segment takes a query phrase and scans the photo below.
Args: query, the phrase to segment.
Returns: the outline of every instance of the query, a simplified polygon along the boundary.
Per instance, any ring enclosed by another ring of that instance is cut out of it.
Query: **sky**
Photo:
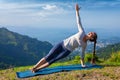
[[[21,33],[23,33],[28,32],[28,34],[34,35],[35,30],[34,31],[33,33],[29,32],[29,30],[30,29],[40,29],[44,28],[44,29],[44,31],[47,31],[48,33],[49,29],[53,29],[57,30],[56,31],[60,29],[75,29],[77,30],[75,11],[75,4],[78,3],[81,8],[80,11],[80,15],[82,23],[85,29],[102,29],[104,28],[109,29],[111,30],[120,28],[120,0],[0,0],[0,27],[6,27],[12,30],[16,30],[16,31],[20,32],[19,28],[20,30],[21,28]],[[45,30],[46,29],[48,29],[48,30]],[[27,29],[28,31],[26,31]]]
[[[4,26],[8,26],[25,27],[63,27],[68,27],[76,24],[75,13],[75,4],[78,3],[81,8],[80,12],[82,20],[82,24],[86,26],[87,27],[97,27],[95,26],[102,27],[108,26],[113,27],[118,27],[120,24],[120,15],[119,17],[120,11],[120,0],[0,0],[0,25]]]

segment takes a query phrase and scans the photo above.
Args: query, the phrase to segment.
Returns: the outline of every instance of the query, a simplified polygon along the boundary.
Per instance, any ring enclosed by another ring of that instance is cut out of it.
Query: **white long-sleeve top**
[[[87,42],[84,42],[83,39],[85,35],[86,35],[81,23],[80,17],[78,12],[76,12],[76,16],[78,29],[78,33],[75,34],[68,38],[64,40],[63,39],[63,43],[64,47],[71,51],[75,50],[75,48],[81,47],[82,49],[81,57],[84,58],[85,51],[86,45],[87,47]]]

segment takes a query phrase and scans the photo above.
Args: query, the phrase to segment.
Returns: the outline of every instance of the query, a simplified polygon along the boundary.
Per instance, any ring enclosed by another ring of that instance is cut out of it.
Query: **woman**
[[[50,51],[48,55],[42,58],[31,70],[32,72],[36,72],[36,71],[46,67],[58,60],[67,56],[74,50],[76,49],[74,48],[80,47],[82,48],[81,59],[81,66],[84,67],[85,67],[84,61],[85,49],[87,45],[87,41],[90,40],[88,41],[94,42],[94,49],[93,56],[95,56],[95,49],[96,45],[97,35],[95,32],[90,32],[86,35],[84,30],[82,26],[79,14],[79,9],[80,9],[77,3],[76,6],[76,15],[78,30],[79,30],[78,33],[77,33],[66,39],[61,42],[53,47]],[[95,61],[94,58],[93,58],[92,62],[94,65]]]

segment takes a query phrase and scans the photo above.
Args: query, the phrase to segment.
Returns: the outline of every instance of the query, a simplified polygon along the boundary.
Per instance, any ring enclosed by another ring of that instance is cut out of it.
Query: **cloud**
[[[53,17],[57,15],[58,16],[59,15],[63,15],[68,14],[72,12],[72,8],[71,9],[69,5],[66,6],[66,8],[64,8],[65,5],[51,4],[45,4],[41,6],[41,10],[38,10],[40,11],[36,14],[34,15],[38,15],[42,17],[46,17],[53,16]],[[69,10],[70,8],[71,10]]]
[[[63,4],[49,3],[12,3],[0,2],[0,18],[1,16],[0,20],[0,24],[6,25],[5,24],[9,25],[13,25],[17,26],[15,25],[23,26],[21,25],[28,26],[26,25],[30,26],[37,25],[42,25],[45,20],[47,20],[46,22],[51,20],[56,19],[56,15],[58,17],[62,15],[64,15],[70,12],[71,11],[68,11],[69,6],[68,8],[64,8],[64,6],[67,6]]]
[[[57,8],[57,6],[55,5],[50,5],[48,4],[42,7],[42,8],[46,10],[56,10]]]
[[[44,11],[49,12],[49,14],[54,14],[52,15],[57,14],[53,12],[56,11],[57,12],[58,10],[58,13],[62,13],[66,11],[67,9],[66,10],[61,6],[64,6],[64,4],[60,6],[60,5],[55,4],[51,3],[53,4],[48,3],[50,4],[45,3],[47,4],[43,3],[28,3],[30,4],[26,3],[22,4],[18,3],[0,3],[1,7],[0,5],[0,10],[3,10],[1,11],[0,12],[4,12],[5,11],[9,13],[9,12],[12,13],[10,12],[14,13],[18,12],[16,13],[29,13],[29,15],[31,10],[32,14],[34,11],[34,13],[39,12],[43,12],[44,14]]]

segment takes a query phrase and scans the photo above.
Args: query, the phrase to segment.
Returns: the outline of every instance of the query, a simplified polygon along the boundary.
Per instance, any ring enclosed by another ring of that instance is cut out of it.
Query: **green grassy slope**
[[[116,54],[113,53],[109,59],[105,61],[103,60],[100,61],[102,62],[98,62],[96,63],[104,66],[104,68],[100,69],[83,70],[72,71],[66,72],[62,72],[46,75],[41,75],[33,77],[27,78],[23,78],[22,80],[119,80],[120,78],[120,69],[119,64],[120,66],[120,61],[119,61],[120,59],[120,52],[116,52],[118,53]],[[24,71],[32,67],[33,66],[24,66],[22,67],[17,67],[4,70],[0,70],[0,80],[21,80],[19,79],[17,78],[15,73],[19,71]],[[74,57],[76,58],[70,61],[60,63],[60,62],[55,63],[50,66],[51,67],[53,67],[61,65],[79,64],[81,62],[77,59],[79,59],[79,57]],[[118,55],[119,57],[117,57]],[[88,58],[88,55],[87,56]]]

